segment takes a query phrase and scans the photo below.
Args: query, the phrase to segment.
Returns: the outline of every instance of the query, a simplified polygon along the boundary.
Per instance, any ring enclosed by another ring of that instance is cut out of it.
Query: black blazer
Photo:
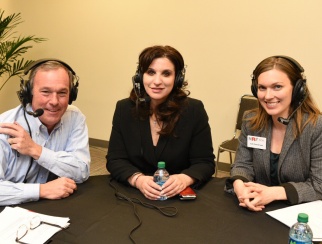
[[[149,119],[143,120],[136,119],[133,115],[133,109],[136,105],[129,99],[118,100],[113,119],[113,125],[109,143],[109,147],[107,157],[107,170],[111,173],[112,177],[121,182],[127,183],[127,179],[135,172],[141,172],[147,175],[152,175],[157,169],[157,163],[163,160],[166,164],[166,168],[170,174],[176,174],[183,173],[196,179],[198,183],[203,183],[211,178],[215,168],[211,132],[208,122],[208,117],[202,102],[188,97],[188,102],[180,117],[175,128],[175,133],[177,137],[172,136],[168,137],[160,136],[157,146],[153,146],[151,133]]]

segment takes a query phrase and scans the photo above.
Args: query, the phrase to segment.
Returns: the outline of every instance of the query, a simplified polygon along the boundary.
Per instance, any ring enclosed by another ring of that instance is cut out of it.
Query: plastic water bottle
[[[313,233],[311,229],[307,223],[308,223],[308,215],[304,213],[299,213],[298,216],[297,220],[298,222],[293,225],[290,229],[289,236],[289,244],[310,244],[312,243]]]
[[[156,183],[161,186],[169,179],[169,174],[167,170],[165,168],[165,162],[158,162],[158,170],[154,173],[153,178]],[[167,198],[167,196],[162,196],[158,199],[161,200],[166,200]]]

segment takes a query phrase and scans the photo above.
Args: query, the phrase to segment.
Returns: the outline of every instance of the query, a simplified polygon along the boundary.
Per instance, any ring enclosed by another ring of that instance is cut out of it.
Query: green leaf
[[[4,18],[4,11],[0,9],[0,80],[1,81],[5,75],[7,77],[0,87],[0,92],[9,79],[15,76],[19,76],[23,74],[23,70],[34,60],[24,60],[23,56],[28,50],[32,48],[34,43],[40,43],[47,40],[46,38],[40,38],[33,35],[29,35],[24,37],[15,35],[17,34],[14,30],[18,25],[22,23],[21,17],[21,13],[15,13],[8,16]]]

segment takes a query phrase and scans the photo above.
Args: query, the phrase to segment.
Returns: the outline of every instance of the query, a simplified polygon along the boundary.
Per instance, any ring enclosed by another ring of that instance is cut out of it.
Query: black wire
[[[24,178],[23,183],[26,183],[27,181],[27,176],[31,168],[33,162],[33,158],[31,156],[30,159],[29,166]],[[24,117],[28,127],[29,133],[29,134],[32,140],[32,134],[30,126],[28,121],[26,117],[26,111],[24,111]]]
[[[133,208],[134,214],[137,219],[139,223],[130,231],[129,236],[129,237],[133,243],[136,243],[132,236],[135,230],[136,230],[142,225],[142,221],[139,215],[135,204],[139,204],[145,207],[159,211],[159,212],[165,216],[170,217],[171,217],[175,216],[178,212],[177,208],[172,206],[166,207],[159,207],[155,205],[145,202],[143,202],[137,198],[130,198],[123,194],[124,193],[119,192],[116,186],[112,184],[113,179],[110,179],[109,184],[114,190],[115,192],[114,194],[117,199],[127,201],[131,203]]]
[[[24,111],[24,117],[28,127],[29,133],[29,134],[32,140],[32,135],[30,126],[28,121],[26,117],[26,111]]]

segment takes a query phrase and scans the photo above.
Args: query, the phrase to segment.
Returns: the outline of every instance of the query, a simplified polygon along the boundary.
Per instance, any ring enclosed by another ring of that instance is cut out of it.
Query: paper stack
[[[267,214],[283,223],[288,226],[290,227],[297,222],[297,219],[298,213],[304,213],[308,214],[309,218],[309,222],[308,223],[313,233],[313,241],[322,241],[322,201],[320,200],[318,201],[317,201],[301,204],[288,207],[272,211],[266,212]]]
[[[6,207],[0,214],[0,243],[5,243],[7,244],[16,243],[17,231],[22,226],[27,227],[28,231],[22,238],[20,242],[24,243],[43,244],[57,232],[68,227],[70,225],[69,220],[71,219],[64,217],[58,217],[46,215],[30,211],[26,209],[19,207]],[[30,229],[30,223],[33,218],[37,218],[41,220],[42,223],[35,229]],[[47,224],[46,223],[57,225],[58,227]]]

